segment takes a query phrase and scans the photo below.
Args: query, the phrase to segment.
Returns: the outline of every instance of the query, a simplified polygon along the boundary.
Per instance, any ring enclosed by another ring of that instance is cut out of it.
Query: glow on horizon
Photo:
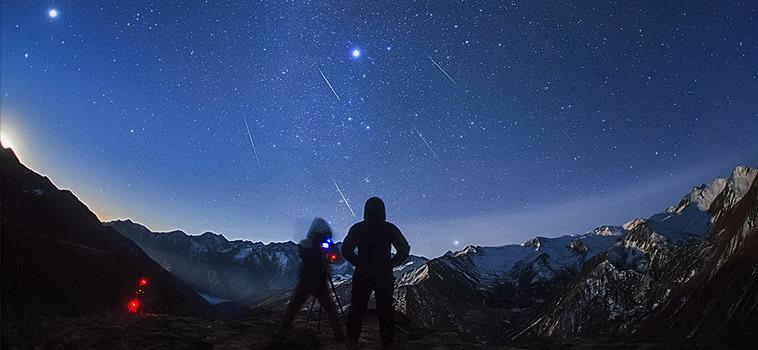
[[[15,153],[17,151],[16,146],[12,139],[5,130],[0,130],[0,143],[2,147],[6,149],[10,148],[14,150]]]

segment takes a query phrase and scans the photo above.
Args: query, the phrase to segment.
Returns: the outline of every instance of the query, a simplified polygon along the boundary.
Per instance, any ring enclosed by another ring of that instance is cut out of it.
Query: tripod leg
[[[310,308],[307,314],[306,318],[305,327],[303,328],[307,329],[309,320],[312,312],[313,311],[313,307],[315,303],[316,299],[316,297],[314,296],[311,303]]]
[[[320,330],[320,325],[322,317],[322,307],[321,303],[319,303],[318,316],[317,326],[317,330]]]
[[[332,279],[331,270],[329,273],[329,282],[333,293],[335,298],[341,314],[343,317],[344,319],[345,315],[342,306]]]

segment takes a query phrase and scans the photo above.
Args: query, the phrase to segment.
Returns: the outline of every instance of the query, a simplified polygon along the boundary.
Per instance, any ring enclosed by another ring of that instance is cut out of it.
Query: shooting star
[[[340,98],[333,87],[332,86],[327,78],[318,66],[317,68],[318,70],[321,75],[337,99],[338,100],[340,100]]]
[[[419,131],[418,129],[414,127],[414,130],[421,139],[426,146],[432,154],[437,161],[438,161],[441,166],[442,164],[442,163],[440,159],[427,141]]]
[[[428,56],[428,57],[437,68],[443,72],[443,73],[453,84],[457,86],[457,82],[438,64],[431,56]]]
[[[562,133],[566,136],[576,149],[578,149],[578,147],[577,145],[571,137],[567,134],[565,130],[561,128]]]
[[[353,217],[356,217],[356,215],[352,208],[351,207],[347,199],[334,179],[335,178],[331,178],[332,181],[336,189],[340,195],[346,205],[350,211]]]
[[[259,167],[260,167],[260,163],[255,144],[254,143],[248,124],[245,117],[243,115],[243,120],[245,124],[247,132],[252,148],[254,156]]]

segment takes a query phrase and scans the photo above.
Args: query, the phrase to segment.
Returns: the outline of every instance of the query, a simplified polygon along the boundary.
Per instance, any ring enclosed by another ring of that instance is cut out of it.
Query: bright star
[[[49,17],[52,18],[56,18],[58,16],[58,12],[57,9],[50,9],[48,13]]]
[[[357,58],[361,56],[362,52],[358,49],[354,49],[352,52],[352,56],[355,58]]]

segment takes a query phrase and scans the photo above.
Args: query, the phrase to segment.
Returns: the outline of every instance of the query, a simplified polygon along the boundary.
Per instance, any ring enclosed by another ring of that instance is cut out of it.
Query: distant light
[[[459,244],[459,241],[457,240],[456,240],[452,243],[456,246],[460,245]]]
[[[55,18],[57,17],[59,13],[58,13],[57,9],[50,9],[48,13],[48,14],[50,18]]]
[[[139,309],[140,305],[140,301],[137,299],[134,299],[130,300],[127,306],[129,311],[133,313],[136,313]]]
[[[325,249],[328,249],[329,247],[329,243],[327,242],[325,242],[321,244],[321,247]]]
[[[142,287],[146,287],[148,284],[148,280],[145,278],[143,278],[139,280],[139,286]]]
[[[361,56],[362,52],[358,49],[354,49],[352,52],[352,56],[355,58],[359,58]]]

